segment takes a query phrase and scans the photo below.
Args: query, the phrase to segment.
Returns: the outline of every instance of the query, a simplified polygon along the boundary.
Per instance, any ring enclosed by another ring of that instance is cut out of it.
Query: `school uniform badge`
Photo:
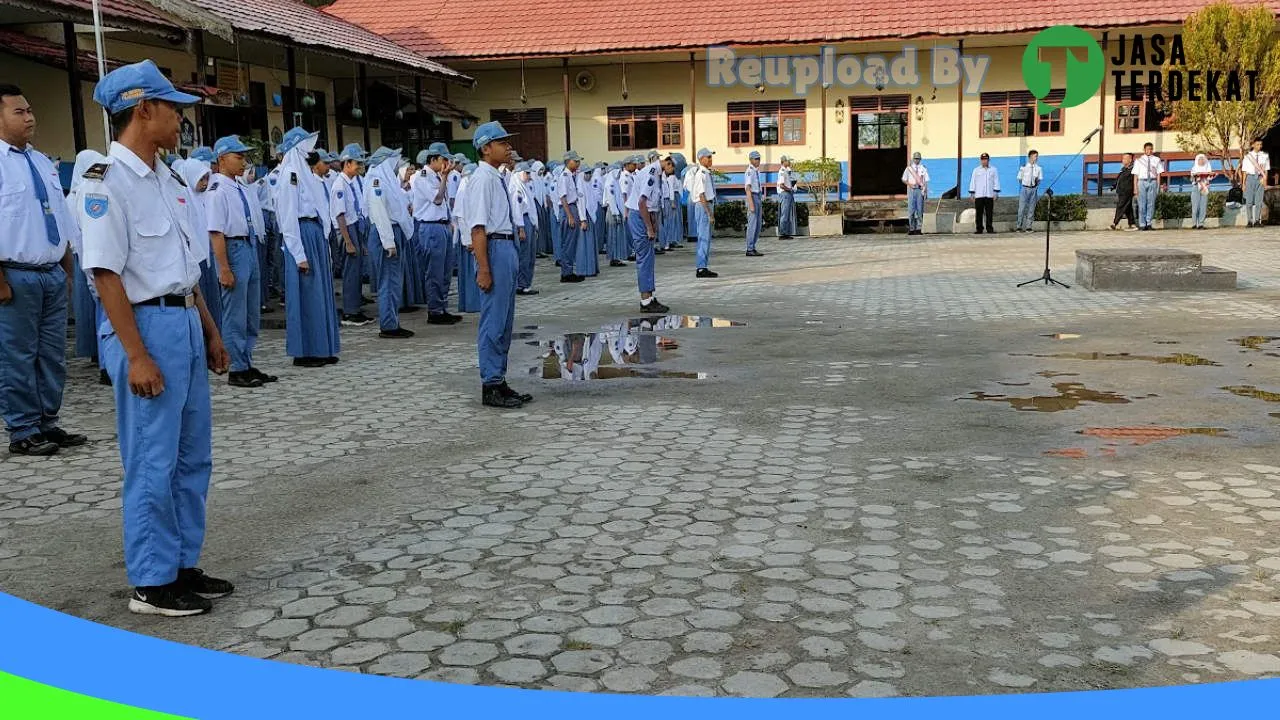
[[[108,210],[109,198],[103,195],[93,194],[85,195],[84,206],[85,214],[92,219],[99,219],[105,216]]]

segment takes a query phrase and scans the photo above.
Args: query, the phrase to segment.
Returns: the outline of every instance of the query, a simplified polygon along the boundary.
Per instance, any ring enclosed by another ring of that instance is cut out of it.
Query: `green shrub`
[[[776,227],[778,218],[779,207],[779,203],[773,200],[764,200],[762,211],[762,227],[768,228],[771,227]]]
[[[1154,214],[1155,219],[1169,220],[1189,218],[1191,214],[1191,198],[1189,193],[1158,193]]]
[[[1047,218],[1048,206],[1048,196],[1042,195],[1038,200],[1034,215],[1034,219],[1038,221],[1044,221],[1048,219],[1058,222],[1081,222],[1087,220],[1087,206],[1083,197],[1077,194],[1054,194],[1052,205],[1052,218]]]
[[[1226,193],[1220,192],[1212,192],[1209,194],[1206,212],[1206,216],[1212,218],[1222,218],[1225,209],[1226,197]]]
[[[744,201],[728,201],[714,204],[714,227],[721,230],[730,229],[737,231],[744,231],[747,223],[746,207]]]

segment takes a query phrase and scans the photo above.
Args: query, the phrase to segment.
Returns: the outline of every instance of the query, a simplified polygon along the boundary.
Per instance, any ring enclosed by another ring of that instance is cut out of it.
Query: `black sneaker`
[[[669,247],[668,249],[681,249],[685,247],[683,244],[676,243],[672,243]]]
[[[649,303],[641,302],[640,308],[642,313],[650,313],[665,314],[671,309],[657,300],[656,297],[652,297]]]
[[[507,397],[515,397],[522,403],[528,403],[533,400],[533,396],[531,394],[515,392],[505,381],[500,385],[498,386],[500,391]]]
[[[568,275],[563,275],[560,279],[560,283],[577,283],[585,281],[585,276],[574,274],[570,274]]]
[[[762,257],[765,255],[753,249],[745,252],[745,257]]]
[[[717,278],[718,274],[706,268],[698,268],[695,274],[696,278]]]
[[[412,331],[402,328],[397,328],[392,330],[386,330],[380,331],[379,336],[381,338],[397,339],[406,338],[410,338],[415,335]]]
[[[130,597],[128,608],[130,612],[137,614],[171,617],[183,617],[209,613],[213,604],[207,599],[198,595],[184,587],[180,580],[167,585],[135,588]]]
[[[516,291],[516,295],[527,296],[538,295],[539,291],[534,289],[528,288],[521,288]]]
[[[246,388],[255,388],[260,387],[264,384],[263,380],[253,374],[249,371],[233,371],[228,374],[228,384],[233,387]]]
[[[277,376],[267,374],[256,368],[250,367],[246,372],[251,374],[259,379],[264,383],[273,383],[279,381]]]
[[[41,433],[47,441],[55,443],[61,448],[83,446],[89,441],[87,435],[69,433],[62,429],[56,427],[49,430],[46,430]]]
[[[207,599],[224,597],[234,592],[235,587],[231,582],[213,577],[206,574],[198,568],[185,568],[179,570],[176,583],[186,590]]]
[[[500,385],[494,385],[492,386],[482,386],[482,404],[486,406],[508,409],[516,409],[522,407],[523,404],[519,398],[514,396],[509,396],[504,394]]]
[[[9,453],[15,455],[38,456],[48,456],[57,452],[60,447],[57,443],[48,440],[41,434],[37,433],[22,440],[11,442],[9,446]]]
[[[260,309],[260,314],[270,314],[274,312],[274,309],[268,305],[263,305]]]
[[[454,317],[446,313],[432,313],[428,315],[428,324],[443,325],[452,325],[457,322]]]
[[[372,322],[371,319],[360,313],[343,315],[341,321],[341,325],[346,326],[363,326]]]
[[[301,357],[293,359],[293,366],[308,368],[318,368],[329,364],[325,358],[311,357]]]
[[[666,250],[665,250],[661,248],[657,248],[653,251],[655,255],[662,255],[666,253]]]
[[[338,364],[339,360],[338,356],[331,356],[329,357],[322,358],[324,365],[331,365]]]
[[[618,260],[611,260],[609,264],[611,268],[612,267],[626,267],[628,263]]]

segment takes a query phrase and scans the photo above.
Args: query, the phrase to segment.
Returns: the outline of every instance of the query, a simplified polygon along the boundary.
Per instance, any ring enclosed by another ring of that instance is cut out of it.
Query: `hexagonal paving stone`
[[[259,627],[256,632],[258,636],[269,639],[282,639],[293,636],[305,631],[309,628],[309,622],[304,619],[275,619]]]
[[[337,600],[332,597],[321,596],[319,597],[309,597],[286,604],[282,609],[281,613],[284,618],[312,617],[338,606]]]
[[[748,671],[742,671],[731,676],[724,681],[722,688],[729,694],[742,697],[767,698],[777,697],[788,690],[788,685],[782,678],[772,674]]]
[[[598,650],[578,650],[562,652],[554,656],[551,660],[557,671],[569,674],[590,675],[612,665],[612,655],[606,651]]]
[[[639,666],[626,666],[610,669],[602,675],[601,682],[606,689],[615,692],[637,693],[647,690],[658,677],[657,673],[647,667]]]
[[[390,648],[386,643],[369,641],[357,641],[337,648],[331,652],[331,659],[334,665],[358,665],[366,663],[389,652]]]
[[[316,616],[314,620],[315,625],[331,627],[348,627],[367,621],[372,615],[372,610],[365,606],[340,606],[334,609]]]
[[[494,644],[469,641],[461,641],[448,646],[439,652],[438,659],[444,665],[475,667],[490,662],[499,655],[499,649]]]
[[[431,667],[430,657],[425,653],[402,652],[383,655],[368,668],[371,673],[401,677],[413,677]]]
[[[524,634],[509,639],[504,642],[504,646],[507,652],[513,655],[521,655],[539,657],[548,657],[560,649],[562,641],[560,636],[548,634]]]
[[[355,634],[359,637],[367,639],[391,639],[406,635],[414,631],[414,624],[405,618],[385,616],[376,618],[354,628]]]
[[[529,658],[512,658],[489,665],[487,669],[495,678],[504,683],[532,683],[546,676],[548,671],[541,661]]]

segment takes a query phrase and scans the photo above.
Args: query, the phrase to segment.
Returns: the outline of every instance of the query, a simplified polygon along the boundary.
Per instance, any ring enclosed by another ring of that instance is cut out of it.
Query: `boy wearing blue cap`
[[[365,152],[357,144],[347,145],[339,157],[342,164],[342,171],[329,188],[329,214],[343,251],[342,280],[342,313],[341,324],[348,326],[362,326],[373,322],[361,312],[363,263],[366,252],[368,225],[367,211],[363,201],[364,185],[360,172],[365,159]]]
[[[231,362],[228,382],[232,387],[254,388],[276,379],[252,367],[252,357],[260,327],[260,274],[258,245],[265,241],[265,226],[258,203],[258,193],[246,190],[236,179],[246,168],[245,154],[251,150],[234,135],[221,138],[215,143],[214,152],[218,162],[218,173],[213,176],[208,189],[206,210],[207,228],[217,265],[223,313],[221,328]]]
[[[482,403],[487,406],[512,409],[531,401],[533,396],[518,393],[509,387],[505,378],[514,322],[515,298],[519,260],[514,231],[512,207],[498,167],[507,161],[511,151],[507,138],[512,136],[497,122],[490,122],[477,127],[472,143],[480,155],[481,162],[473,173],[462,201],[464,206],[461,216],[470,239],[476,266],[476,283],[482,293],[477,345],[482,383]]]
[[[638,289],[641,297],[641,311],[647,313],[666,313],[670,309],[658,301],[654,294],[656,288],[655,267],[655,244],[658,232],[651,208],[657,207],[661,201],[662,189],[660,178],[651,172],[648,167],[634,173],[625,203],[628,230],[631,243],[631,251],[635,258]],[[628,164],[634,165],[641,158],[631,157]]]
[[[710,170],[714,152],[705,147],[698,151],[696,156],[698,164],[693,167],[694,176],[690,181],[690,201],[695,203],[695,217],[697,232],[696,278],[715,278],[719,275],[708,268],[712,235],[713,203],[716,195],[713,177]]]
[[[777,175],[776,185],[779,201],[777,233],[781,240],[791,239],[797,231],[797,217],[795,201],[796,178],[791,168],[791,159],[784,154],[780,159],[780,165]]]
[[[744,174],[744,194],[746,198],[748,218],[746,232],[746,249],[745,256],[750,257],[759,257],[764,255],[756,250],[761,228],[763,186],[760,172],[761,154],[757,151],[751,151],[748,156],[749,164]]]
[[[519,238],[519,266],[516,294],[525,296],[536,295],[539,291],[532,289],[536,251],[534,247],[539,220],[534,192],[531,188],[530,163],[521,161],[515,165],[513,173],[508,177],[507,182],[516,227]]]
[[[564,165],[557,178],[555,190],[556,203],[560,210],[559,231],[560,244],[558,254],[562,283],[571,283],[582,282],[586,277],[574,273],[578,244],[581,233],[587,229],[588,222],[585,216],[581,214],[580,197],[576,176],[582,159],[577,152],[570,150],[563,155]]]
[[[198,234],[191,225],[183,182],[159,161],[159,151],[178,145],[182,106],[197,102],[197,97],[178,92],[150,60],[112,70],[96,86],[93,98],[108,111],[119,139],[110,146],[107,161],[86,170],[80,207],[85,269],[90,271],[108,321],[101,327],[103,364],[113,381],[120,450],[124,468],[123,499],[125,568],[133,590],[129,603],[130,612],[178,617],[209,612],[211,598],[232,593],[232,583],[208,576],[197,568],[205,534],[205,509],[212,464],[212,433],[208,370],[223,374],[230,360],[197,287],[200,276]]]
[[[463,317],[447,313],[447,302],[450,283],[449,246],[451,241],[448,173],[451,171],[448,148],[444,143],[434,142],[425,151],[425,165],[411,183],[410,197],[414,216],[421,271],[425,277],[429,324],[451,325],[461,321]]]

